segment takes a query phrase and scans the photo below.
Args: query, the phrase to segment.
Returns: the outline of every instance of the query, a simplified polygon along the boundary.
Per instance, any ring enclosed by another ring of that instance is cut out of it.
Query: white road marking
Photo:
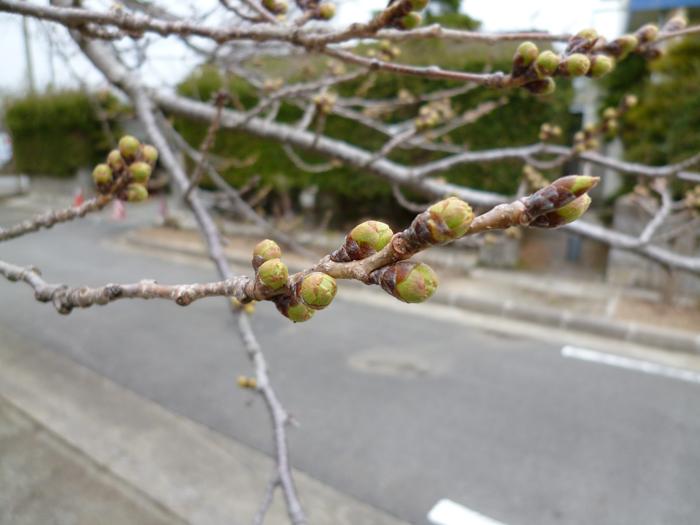
[[[562,348],[561,355],[565,357],[579,359],[585,361],[598,363],[654,375],[658,375],[684,381],[696,383],[700,384],[700,373],[689,370],[671,367],[647,361],[630,358],[567,345]]]
[[[435,504],[428,514],[428,520],[435,525],[506,525],[501,522],[496,521],[480,514],[448,499],[442,499]]]

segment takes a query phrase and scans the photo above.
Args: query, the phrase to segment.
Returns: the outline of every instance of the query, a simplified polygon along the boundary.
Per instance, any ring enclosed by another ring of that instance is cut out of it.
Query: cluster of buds
[[[636,105],[639,99],[634,95],[626,95],[622,100],[618,107],[608,107],[603,110],[600,122],[596,124],[590,123],[574,135],[574,143],[573,147],[575,153],[581,153],[585,151],[596,150],[599,146],[599,142],[598,137],[605,135],[611,136],[617,134],[619,127],[619,120],[628,110]]]
[[[147,184],[158,158],[158,151],[154,146],[141,144],[134,136],[126,135],[119,140],[118,149],[113,150],[108,154],[106,163],[98,164],[94,169],[92,175],[98,191],[103,194],[115,192],[115,196],[122,200],[133,202],[145,201],[148,197]]]
[[[408,30],[414,29],[422,23],[422,17],[419,11],[423,11],[429,3],[429,0],[403,0],[400,6],[393,14],[389,24],[401,29]],[[390,6],[402,0],[391,0],[389,3]]]
[[[379,43],[378,57],[382,60],[386,61],[390,61],[400,56],[401,52],[400,48],[392,44],[392,42],[388,40],[381,40]]]
[[[557,138],[561,137],[562,133],[561,127],[557,125],[552,125],[548,123],[543,123],[540,127],[539,135],[539,139],[543,142],[547,142]]]
[[[529,164],[525,164],[523,167],[523,175],[529,187],[535,190],[538,190],[543,188],[550,184],[548,180],[542,175],[542,173]]]
[[[615,53],[600,45],[603,40],[593,28],[581,31],[571,38],[564,53],[560,55],[550,50],[539,51],[537,45],[529,41],[524,42],[519,45],[513,59],[511,76],[520,80],[522,85],[532,93],[542,95],[550,94],[557,88],[553,76],[572,77],[588,76],[594,78],[599,78],[611,72],[615,66]]]
[[[263,7],[273,14],[278,15],[283,15],[287,13],[288,9],[288,4],[286,0],[262,0]]]
[[[323,92],[318,94],[313,97],[313,101],[316,107],[317,111],[321,114],[326,115],[331,113],[337,101],[337,94],[330,92]]]
[[[446,121],[454,117],[454,112],[451,106],[449,98],[443,100],[430,102],[419,109],[419,113],[414,122],[416,129],[420,131],[433,128],[442,122]]]
[[[256,273],[255,278],[255,287],[263,295],[275,302],[278,311],[294,322],[302,322],[310,319],[316,311],[325,308],[331,303],[337,292],[336,280],[331,276],[321,272],[312,272],[304,274],[295,279],[290,279],[287,266],[281,259],[282,253],[280,248],[274,241],[267,239],[257,244],[254,249],[251,263]]]

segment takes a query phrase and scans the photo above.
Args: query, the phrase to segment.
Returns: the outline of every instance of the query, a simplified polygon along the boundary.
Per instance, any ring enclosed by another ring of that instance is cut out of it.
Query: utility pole
[[[22,17],[22,27],[23,35],[27,77],[27,84],[30,94],[35,94],[35,86],[34,69],[32,56],[30,42],[29,26],[27,17]]]

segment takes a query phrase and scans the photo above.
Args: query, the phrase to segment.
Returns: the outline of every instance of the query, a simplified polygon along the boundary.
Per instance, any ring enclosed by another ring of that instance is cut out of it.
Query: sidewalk
[[[432,301],[480,313],[594,334],[669,350],[700,354],[700,312],[698,308],[662,305],[654,292],[610,286],[604,282],[568,279],[546,275],[534,275],[525,272],[476,268],[472,255],[465,251],[439,247],[415,257],[433,265],[439,270],[441,284]],[[125,235],[124,240],[129,246],[206,258],[207,252],[198,232],[190,229],[179,230],[153,227],[134,230]],[[227,237],[226,251],[230,260],[245,267],[250,265],[249,257],[256,242],[266,235],[250,226],[227,224],[224,229],[229,234],[237,230],[239,235]],[[286,250],[283,257],[292,271],[299,271],[313,262]],[[341,238],[329,237],[323,239],[326,253],[338,246]],[[319,257],[325,252],[318,248]],[[351,285],[362,286],[357,283],[342,283]]]
[[[0,525],[116,525],[127,524],[152,525],[186,523],[198,525],[242,525],[251,523],[274,467],[269,457],[183,417],[178,416],[56,353],[37,348],[9,334],[3,334],[0,358]],[[320,525],[408,525],[403,522],[341,493],[296,470],[295,480],[311,522]],[[278,492],[265,523],[271,525],[289,525],[282,499]]]

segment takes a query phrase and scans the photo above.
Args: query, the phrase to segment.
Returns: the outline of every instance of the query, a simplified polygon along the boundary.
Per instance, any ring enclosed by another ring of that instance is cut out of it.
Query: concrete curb
[[[273,469],[272,460],[266,455],[190,420],[177,415],[56,353],[38,348],[9,334],[0,347],[0,397],[30,416],[36,422],[92,461],[120,483],[124,483],[184,522],[194,525],[236,525],[250,523],[260,503]],[[340,492],[295,469],[295,481],[311,523],[341,525],[369,524],[376,525],[409,525],[403,521]],[[278,493],[265,522],[274,525],[289,524],[281,497]]]
[[[520,303],[512,300],[497,300],[456,292],[437,292],[432,301],[473,312],[572,330],[662,349],[690,353],[696,355],[700,354],[700,333],[686,332],[679,330],[649,327],[638,323],[613,320],[572,311]],[[160,242],[155,239],[146,239],[127,234],[126,241],[137,246],[162,250],[200,257],[206,257],[205,250],[194,247],[173,246],[165,242]],[[231,262],[248,267],[250,263],[245,257],[229,256]],[[289,269],[296,271],[303,269],[291,263]]]
[[[657,347],[666,350],[685,352],[693,354],[700,354],[700,334],[677,330],[649,327],[635,322],[616,321],[572,311],[522,304],[511,300],[501,301],[455,292],[444,294],[436,294],[434,301],[479,313],[504,317],[564,329],[569,329],[577,331],[643,345]]]

